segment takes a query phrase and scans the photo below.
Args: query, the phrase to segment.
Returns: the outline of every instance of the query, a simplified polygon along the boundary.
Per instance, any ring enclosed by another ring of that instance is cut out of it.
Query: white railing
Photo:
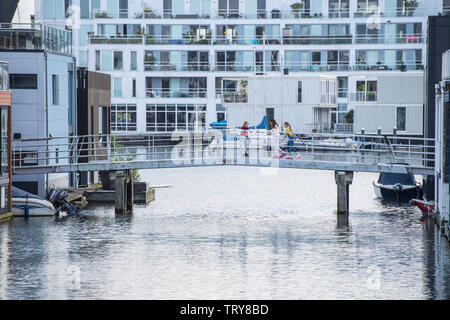
[[[206,98],[207,93],[207,89],[199,89],[201,88],[193,89],[188,88],[178,89],[153,88],[149,89],[146,89],[146,97],[149,98]]]
[[[160,63],[144,62],[144,71],[165,71],[163,72],[170,71],[201,71],[203,72],[212,70],[209,64],[210,63],[203,63],[199,62],[199,63],[178,64],[164,63]]]
[[[351,101],[354,102],[376,102],[377,100],[377,92],[375,91],[359,91],[361,92],[357,92],[351,93]]]
[[[100,135],[13,140],[13,173],[18,174],[26,174],[32,172],[68,172],[119,169],[170,167],[189,165],[254,165],[269,166],[273,165],[330,170],[347,167],[355,171],[379,171],[396,165],[400,170],[404,168],[413,169],[417,172],[434,172],[434,148],[430,139],[393,136],[295,132],[291,141],[283,132],[278,137],[265,130],[244,130],[240,129],[208,130],[204,129],[195,131],[179,130],[171,132],[159,132],[132,134]],[[202,125],[194,127],[201,129]]]
[[[149,19],[229,19],[233,20],[240,19],[285,19],[292,20],[315,19],[352,18],[366,18],[372,16],[378,16],[382,18],[397,17],[423,17],[433,15],[438,15],[439,13],[448,14],[450,11],[449,7],[444,6],[443,8],[412,8],[408,7],[402,8],[386,9],[374,7],[364,8],[359,8],[355,11],[351,11],[346,8],[337,9],[331,8],[325,11],[316,11],[305,8],[297,10],[287,9],[282,10],[274,9],[270,11],[261,9],[250,13],[237,9],[218,10],[217,12],[186,13],[180,14],[175,13],[171,10],[167,10],[155,11],[148,7],[142,11],[131,12],[130,10],[123,9],[116,13],[111,14],[103,10],[94,10],[92,14],[91,18],[112,18],[113,16],[118,18]]]

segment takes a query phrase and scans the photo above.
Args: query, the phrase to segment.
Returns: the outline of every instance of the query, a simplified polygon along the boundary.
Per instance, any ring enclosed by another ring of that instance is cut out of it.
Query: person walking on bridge
[[[245,121],[242,126],[241,129],[242,130],[240,134],[244,137],[244,141],[245,147],[244,145],[245,154],[244,152],[245,157],[248,157],[248,142],[249,136],[248,138],[249,122],[247,121]]]
[[[295,139],[294,135],[292,131],[291,124],[290,126],[289,122],[284,122],[285,133],[283,138],[288,138],[287,148],[287,152],[298,152],[298,148],[297,150],[294,146],[294,139]],[[297,158],[299,157],[298,155]]]

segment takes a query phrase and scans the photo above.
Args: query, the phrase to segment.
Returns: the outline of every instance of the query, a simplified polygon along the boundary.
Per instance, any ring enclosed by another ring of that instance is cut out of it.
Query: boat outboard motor
[[[393,191],[395,192],[397,199],[398,202],[400,202],[400,193],[401,193],[403,189],[403,185],[400,183],[396,183],[393,187]]]
[[[57,189],[52,189],[49,193],[47,199],[52,203],[54,207],[60,211],[65,212],[70,215],[79,213],[80,209],[79,207],[75,206],[68,201],[67,200],[68,193],[64,190],[60,191],[55,190]]]

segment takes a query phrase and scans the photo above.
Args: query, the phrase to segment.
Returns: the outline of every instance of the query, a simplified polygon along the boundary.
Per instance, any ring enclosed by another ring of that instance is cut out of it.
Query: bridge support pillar
[[[335,179],[337,186],[337,214],[343,214],[348,215],[349,211],[349,186],[352,182],[353,178],[353,172],[349,171],[335,171]]]
[[[133,176],[129,170],[127,171],[116,171],[115,188],[115,214],[123,214],[127,213],[132,212],[133,208],[133,184],[134,186]]]

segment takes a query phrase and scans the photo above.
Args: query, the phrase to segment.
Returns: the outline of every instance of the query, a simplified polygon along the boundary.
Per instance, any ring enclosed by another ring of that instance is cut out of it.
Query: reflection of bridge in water
[[[348,211],[348,186],[352,181],[353,172],[383,172],[434,175],[434,160],[429,160],[434,154],[433,139],[375,135],[296,134],[295,143],[296,153],[286,154],[280,159],[280,148],[286,150],[286,141],[270,134],[265,130],[251,130],[245,133],[240,130],[206,130],[204,131],[175,131],[171,133],[149,133],[136,135],[104,135],[69,137],[57,137],[38,139],[26,139],[14,141],[13,150],[13,175],[48,173],[63,173],[93,171],[128,171],[134,169],[147,169],[227,165],[324,170],[336,170],[336,181],[338,185],[338,199],[342,194],[344,204],[342,211]],[[339,191],[342,184],[344,189]],[[119,178],[116,183],[121,183]]]

